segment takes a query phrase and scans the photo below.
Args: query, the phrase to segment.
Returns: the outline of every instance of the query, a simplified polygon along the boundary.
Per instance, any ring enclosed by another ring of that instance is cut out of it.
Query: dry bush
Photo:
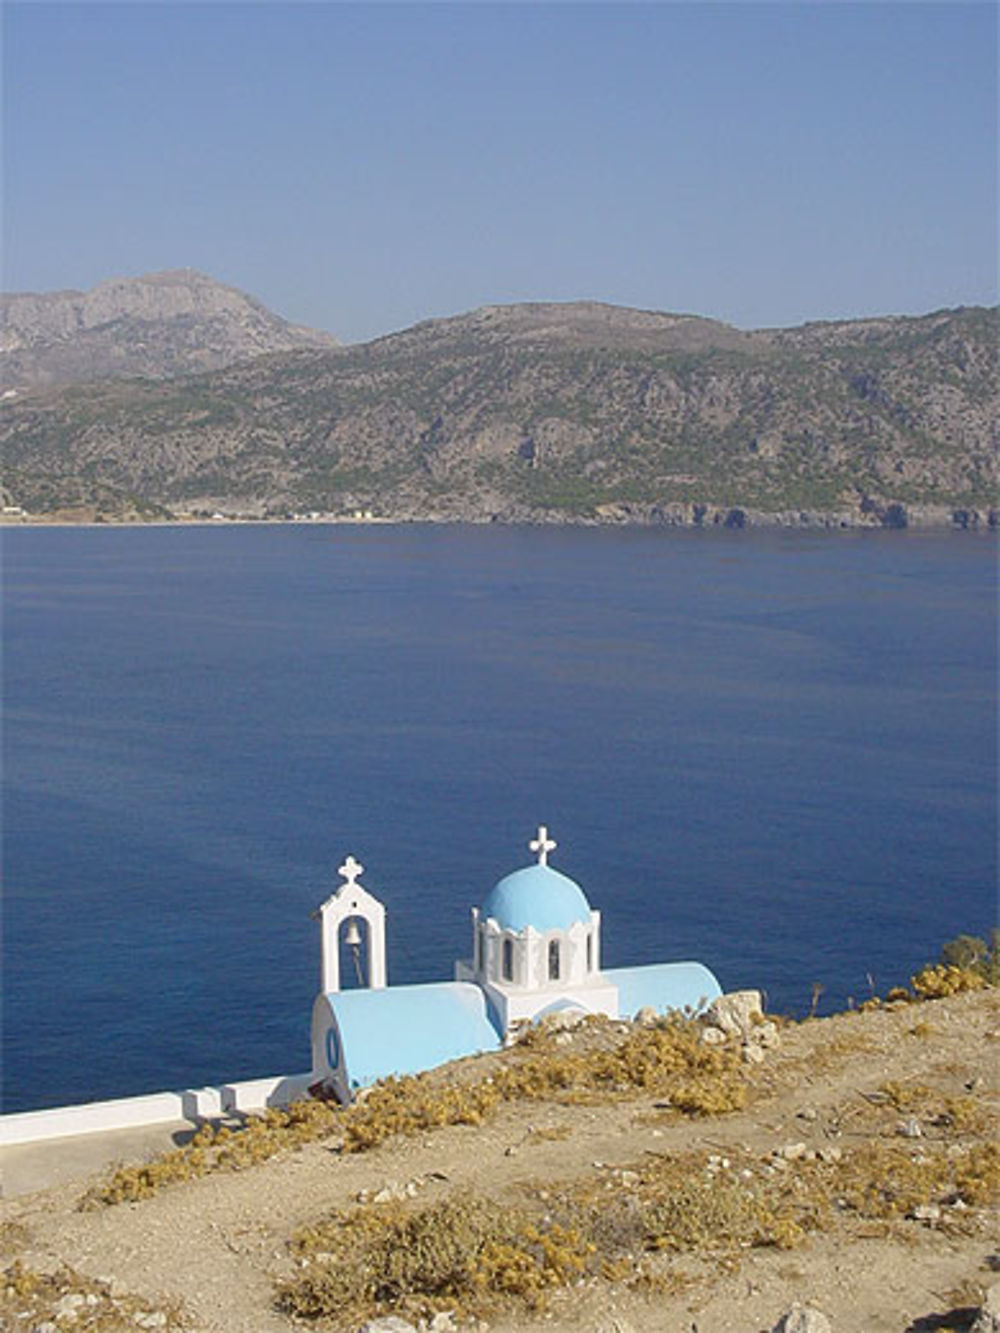
[[[916,994],[923,1000],[937,999],[967,991],[984,989],[989,983],[980,972],[969,967],[940,963],[927,966],[911,978],[911,983]]]
[[[699,1026],[687,1019],[669,1018],[656,1027],[631,1029],[621,1040],[607,1041],[607,1023],[584,1023],[583,1039],[570,1047],[557,1045],[553,1032],[533,1027],[490,1075],[447,1086],[431,1074],[382,1081],[343,1119],[344,1148],[347,1152],[366,1150],[397,1134],[414,1134],[445,1124],[480,1124],[505,1102],[548,1100],[565,1103],[595,1102],[643,1093],[666,1095],[676,1110],[691,1115],[716,1115],[736,1110],[745,1103],[746,1085],[735,1049],[705,1046],[701,1041]],[[588,1031],[600,1039],[587,1044]]]
[[[811,1211],[772,1186],[766,1171],[748,1154],[736,1154],[723,1165],[702,1151],[660,1156],[618,1170],[603,1179],[591,1178],[571,1187],[561,1196],[564,1213],[554,1212],[593,1236],[606,1260],[638,1250],[675,1253],[692,1252],[727,1257],[747,1248],[761,1246],[795,1247],[804,1238]]]
[[[996,1098],[990,1094],[976,1095],[969,1094],[955,1095],[917,1083],[889,1081],[881,1085],[880,1093],[892,1110],[917,1118],[923,1125],[938,1131],[944,1136],[951,1134],[958,1135],[981,1134],[989,1130],[996,1118],[992,1105]]]
[[[463,1195],[410,1212],[396,1204],[341,1212],[296,1234],[292,1246],[303,1269],[296,1277],[279,1285],[278,1304],[286,1312],[305,1318],[332,1318],[343,1328],[354,1327],[360,1317],[391,1309],[426,1315],[445,1307],[465,1313],[485,1313],[513,1300],[537,1310],[551,1289],[570,1284],[594,1266],[594,1247],[576,1230],[490,1200]]]
[[[839,1208],[866,1220],[885,1221],[904,1217],[921,1205],[953,1203],[959,1199],[970,1208],[994,1206],[1000,1201],[1000,1150],[995,1143],[977,1144],[957,1151],[939,1145],[915,1149],[892,1142],[874,1141],[861,1146],[838,1163],[827,1179],[830,1196],[837,1199]],[[964,1225],[964,1213],[958,1212],[950,1218],[956,1230]]]

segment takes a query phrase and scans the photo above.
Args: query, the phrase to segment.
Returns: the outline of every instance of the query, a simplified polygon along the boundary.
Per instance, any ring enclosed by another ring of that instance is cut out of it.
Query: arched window
[[[558,980],[560,976],[560,945],[558,940],[550,940],[548,948],[548,976],[550,980]]]
[[[586,938],[586,969],[588,973],[593,972],[593,938],[592,934],[588,934]]]
[[[502,948],[502,973],[503,979],[509,981],[513,979],[513,942],[508,938],[504,938]]]

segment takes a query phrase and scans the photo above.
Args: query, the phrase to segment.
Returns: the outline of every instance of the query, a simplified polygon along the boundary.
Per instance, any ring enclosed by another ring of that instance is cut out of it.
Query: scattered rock
[[[766,1049],[771,1049],[780,1045],[780,1036],[778,1027],[773,1021],[769,1020],[755,1026],[751,1032],[751,1039]]]
[[[820,1161],[829,1164],[833,1164],[838,1162],[842,1159],[843,1153],[841,1148],[834,1146],[828,1146],[819,1149],[817,1155]]]
[[[911,1117],[905,1121],[901,1122],[897,1125],[897,1134],[903,1137],[910,1138],[921,1138],[923,1133],[920,1123],[917,1119]]]
[[[987,1290],[985,1298],[977,1316],[971,1328],[969,1333],[1000,1333],[1000,1283],[996,1283]]]
[[[67,1323],[71,1323],[77,1321],[79,1308],[84,1305],[84,1295],[77,1293],[70,1293],[61,1297],[55,1307],[53,1312],[57,1321]]]
[[[417,1327],[397,1316],[390,1315],[381,1317],[371,1320],[360,1326],[358,1333],[417,1333]]]
[[[428,1333],[455,1333],[457,1326],[452,1312],[445,1312],[436,1313],[427,1325]]]
[[[539,1025],[549,1031],[555,1032],[566,1031],[572,1031],[582,1024],[586,1016],[582,1010],[576,1009],[563,1009],[547,1015],[539,1021]]]
[[[804,1107],[796,1113],[797,1118],[810,1122],[816,1121],[818,1114],[814,1108],[808,1107]]]
[[[805,1157],[807,1153],[807,1145],[803,1142],[795,1142],[783,1146],[775,1151],[777,1155],[787,1161],[799,1160]]]
[[[941,1216],[941,1210],[939,1206],[932,1204],[915,1206],[908,1215],[911,1220],[932,1224],[938,1222]]]
[[[763,1018],[760,990],[743,990],[724,995],[713,1000],[706,1013],[706,1022],[728,1034],[734,1034],[745,1038],[751,1035],[755,1025],[755,1021]]]
[[[657,1010],[651,1006],[642,1006],[636,1013],[634,1017],[634,1022],[638,1025],[644,1027],[651,1027],[656,1025],[660,1019]]]
[[[726,1033],[717,1027],[706,1027],[701,1034],[701,1041],[705,1044],[713,1045],[718,1044],[723,1044],[726,1040]]]
[[[832,1325],[825,1315],[814,1307],[803,1306],[797,1302],[778,1320],[771,1333],[832,1333]]]
[[[357,1202],[364,1204],[380,1204],[407,1199],[415,1196],[418,1188],[418,1181],[409,1181],[404,1184],[391,1180],[377,1191],[363,1190],[356,1195]]]
[[[139,1312],[134,1317],[134,1321],[137,1326],[146,1329],[156,1329],[165,1327],[167,1323],[167,1316],[162,1312]]]
[[[765,1057],[763,1049],[758,1045],[751,1043],[743,1045],[742,1052],[742,1058],[745,1063],[757,1064],[762,1063]]]

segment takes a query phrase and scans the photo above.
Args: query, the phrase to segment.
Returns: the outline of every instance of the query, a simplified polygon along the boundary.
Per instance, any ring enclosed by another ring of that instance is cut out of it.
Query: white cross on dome
[[[548,854],[556,848],[558,844],[554,839],[550,838],[546,826],[540,825],[538,831],[537,837],[529,843],[529,850],[538,853],[538,863],[543,866],[548,866]]]

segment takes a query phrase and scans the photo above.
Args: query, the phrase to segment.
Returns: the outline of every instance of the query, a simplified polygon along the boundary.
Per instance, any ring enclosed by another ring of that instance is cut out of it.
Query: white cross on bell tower
[[[548,854],[556,848],[558,844],[555,840],[549,837],[547,826],[539,826],[537,837],[529,843],[529,850],[538,854],[538,863],[543,866],[548,866]]]
[[[340,887],[354,887],[360,875],[364,871],[364,867],[351,855],[347,856],[346,860],[342,865],[338,867],[337,873],[341,875],[346,883]]]

